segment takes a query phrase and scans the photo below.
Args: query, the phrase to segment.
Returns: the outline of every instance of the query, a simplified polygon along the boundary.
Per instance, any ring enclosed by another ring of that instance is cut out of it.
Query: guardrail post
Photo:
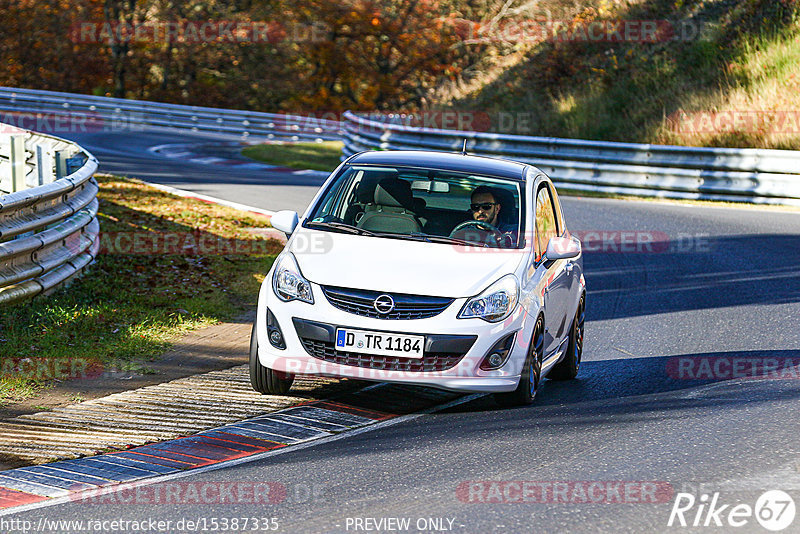
[[[63,151],[55,151],[55,176],[56,180],[60,179],[68,175],[67,163],[68,155]]]
[[[11,174],[11,193],[23,190],[27,188],[26,179],[26,172],[25,163],[26,159],[25,144],[25,135],[21,134],[15,134],[10,136],[10,152]]]
[[[36,147],[36,157],[37,165],[38,185],[42,185],[50,183],[54,181],[54,162],[51,147],[47,145],[37,144]]]
[[[42,145],[38,144],[35,145],[36,165],[36,172],[38,180],[37,181],[37,185],[40,186],[45,184],[45,175],[44,177],[45,169],[43,160],[44,158],[44,151]]]

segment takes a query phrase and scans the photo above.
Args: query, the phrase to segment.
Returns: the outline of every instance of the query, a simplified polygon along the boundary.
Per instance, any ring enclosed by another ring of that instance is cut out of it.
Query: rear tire
[[[258,357],[258,343],[255,324],[254,323],[251,335],[250,352],[249,356],[250,378],[251,385],[254,390],[262,394],[275,395],[286,395],[290,389],[295,376],[273,370],[260,364]]]
[[[584,337],[585,305],[585,297],[581,296],[576,313],[571,326],[569,340],[564,359],[552,368],[547,377],[554,380],[568,380],[576,378],[580,367],[582,356]]]
[[[533,401],[537,392],[541,377],[541,369],[544,346],[544,335],[543,320],[540,316],[535,326],[530,346],[517,389],[511,392],[503,393],[496,393],[494,396],[497,403],[503,407],[523,406],[530,405]]]

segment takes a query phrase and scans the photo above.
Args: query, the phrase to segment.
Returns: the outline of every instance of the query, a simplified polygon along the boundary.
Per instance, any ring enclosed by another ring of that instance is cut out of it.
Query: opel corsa
[[[557,193],[548,176],[533,166],[500,159],[427,151],[383,151],[354,154],[331,174],[301,218],[296,212],[282,211],[272,216],[272,226],[290,237],[261,286],[250,351],[250,378],[254,390],[266,394],[287,394],[296,375],[319,375],[419,385],[466,392],[492,392],[501,405],[531,404],[542,378],[569,379],[576,377],[581,363],[584,333],[585,283],[580,242],[568,233]]]

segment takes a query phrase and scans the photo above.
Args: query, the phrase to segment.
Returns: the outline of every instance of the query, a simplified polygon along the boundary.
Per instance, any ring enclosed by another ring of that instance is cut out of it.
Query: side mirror
[[[575,239],[564,237],[554,237],[549,240],[545,254],[545,259],[550,261],[562,259],[570,259],[579,256],[581,252],[580,242]]]
[[[283,232],[288,236],[294,232],[299,220],[298,215],[295,211],[283,210],[272,215],[270,222],[273,228]]]

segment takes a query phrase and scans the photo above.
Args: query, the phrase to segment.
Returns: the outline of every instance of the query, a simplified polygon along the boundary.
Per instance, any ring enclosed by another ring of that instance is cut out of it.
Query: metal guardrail
[[[0,87],[0,109],[24,119],[81,120],[83,127],[107,130],[151,127],[232,134],[244,137],[288,138],[295,140],[344,139],[344,156],[364,150],[387,149],[416,149],[460,151],[466,138],[468,151],[476,154],[500,156],[533,164],[545,171],[559,185],[577,190],[650,196],[800,205],[800,153],[792,151],[751,149],[703,148],[608,142],[417,128],[391,121],[367,119],[346,111],[343,122],[300,116],[188,106],[45,91]],[[0,142],[0,177],[9,175],[3,155],[18,145],[6,148]]]
[[[44,134],[7,128],[0,123],[0,127],[15,133],[0,133],[0,305],[46,293],[73,278],[95,258],[99,245],[99,226],[96,216],[98,208],[97,194],[98,186],[93,176],[98,166],[97,159],[76,144]]]
[[[339,140],[342,134],[340,122],[312,116],[291,115],[182,105],[26,89],[0,87],[0,110],[16,114],[14,123],[18,126],[31,129],[44,122],[71,121],[74,131],[105,131],[140,130],[146,127],[173,129],[236,135],[246,138],[288,138],[292,140]]]
[[[468,152],[481,155],[497,156],[533,164],[549,175],[557,185],[574,190],[624,194],[653,197],[739,201],[758,203],[800,205],[800,152],[777,150],[751,149],[705,148],[608,142],[418,128],[360,117],[351,112],[345,112],[343,157],[365,150],[432,150],[460,152],[466,138]]]

